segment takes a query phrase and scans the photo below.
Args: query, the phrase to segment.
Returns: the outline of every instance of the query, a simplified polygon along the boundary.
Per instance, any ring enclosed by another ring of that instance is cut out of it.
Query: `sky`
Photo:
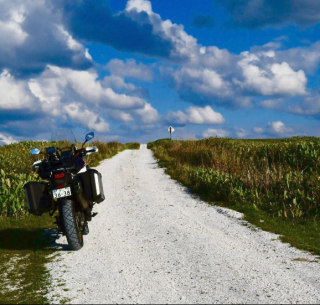
[[[26,140],[50,140],[51,133],[60,128],[70,128],[81,142],[87,132],[94,131],[96,139],[105,141],[136,142],[145,143],[169,136],[168,126],[174,127],[173,139],[199,139],[211,137],[248,138],[280,138],[296,136],[320,136],[320,1],[316,0],[177,0],[171,1],[153,0],[0,0],[0,145]]]

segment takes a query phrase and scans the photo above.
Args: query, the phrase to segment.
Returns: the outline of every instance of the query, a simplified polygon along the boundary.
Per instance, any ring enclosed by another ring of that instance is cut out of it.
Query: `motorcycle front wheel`
[[[69,199],[61,199],[61,207],[62,219],[67,240],[69,246],[71,250],[80,250],[83,246],[83,238],[81,220],[82,213],[77,211],[75,205],[73,201]]]

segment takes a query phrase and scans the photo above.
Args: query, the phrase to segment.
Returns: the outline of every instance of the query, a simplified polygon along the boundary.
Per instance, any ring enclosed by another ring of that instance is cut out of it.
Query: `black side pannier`
[[[46,183],[40,182],[36,182],[30,181],[24,185],[24,188],[27,200],[29,211],[30,213],[35,215],[40,216],[44,213],[53,210],[54,206],[53,201],[49,193],[48,186]]]
[[[102,177],[101,173],[94,169],[89,169],[85,172],[77,175],[82,183],[85,199],[89,202],[94,203],[92,202],[100,203],[105,200],[104,189],[103,191]]]

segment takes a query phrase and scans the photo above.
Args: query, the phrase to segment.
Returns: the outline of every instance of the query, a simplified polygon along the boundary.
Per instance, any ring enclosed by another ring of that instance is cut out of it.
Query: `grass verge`
[[[127,149],[139,149],[140,147],[140,143],[130,143],[122,144],[118,142],[108,142],[108,143],[101,141],[93,141],[95,142],[91,142],[86,146],[95,146],[99,149],[98,153],[93,154],[86,157],[85,160],[87,164],[91,167],[94,167],[99,165],[99,164],[102,160],[110,158],[120,152]]]
[[[49,237],[44,234],[44,230],[53,227],[52,218],[46,214],[40,217],[30,215],[22,219],[17,219],[4,217],[0,217],[0,304],[42,304],[49,302],[44,296],[49,282],[49,276],[45,266],[51,259],[47,257],[55,252],[50,246]]]
[[[307,251],[319,257],[320,255],[320,226],[318,222],[301,220],[297,221],[289,221],[285,219],[271,216],[270,214],[250,206],[239,203],[233,205],[229,205],[222,202],[215,202],[209,201],[209,203],[229,208],[235,210],[244,214],[244,220],[245,220],[259,228],[266,231],[281,235],[278,238],[283,242],[288,243],[292,246],[302,250]]]
[[[195,181],[193,173],[195,168],[192,165],[181,162],[174,157],[170,150],[170,145],[176,145],[174,143],[170,144],[169,139],[163,139],[152,143],[148,143],[148,147],[152,149],[155,154],[155,158],[159,160],[159,165],[165,168],[165,172],[171,176],[171,178],[179,181],[193,191],[194,193],[199,195],[201,199],[209,203],[235,210],[244,214],[244,220],[264,230],[280,235],[279,239],[301,250],[308,251],[320,257],[320,226],[316,217],[312,218],[289,218],[280,217],[275,213],[266,209],[260,209],[258,205],[251,204],[247,201],[235,200],[228,200],[224,197],[218,198],[216,194],[225,192],[223,183],[218,189],[216,193],[212,192],[210,188],[210,183],[202,180]],[[190,155],[189,158],[196,158],[196,155]]]

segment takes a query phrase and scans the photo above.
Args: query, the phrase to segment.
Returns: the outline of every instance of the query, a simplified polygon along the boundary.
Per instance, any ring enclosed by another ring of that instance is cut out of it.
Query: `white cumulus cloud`
[[[8,1],[0,1],[0,70],[5,69],[9,70],[12,75],[23,75],[27,76],[41,73],[45,69],[47,64],[71,68],[86,69],[92,66],[92,61],[88,52],[83,45],[76,41],[68,31],[63,27],[61,15],[57,11],[50,8],[50,1],[38,0],[12,0]]]
[[[153,34],[160,37],[164,41],[170,42],[171,47],[170,54],[170,59],[175,61],[188,60],[192,60],[195,53],[199,53],[200,48],[197,43],[197,39],[192,36],[187,34],[184,29],[184,26],[172,23],[170,19],[162,20],[160,15],[154,13],[152,9],[151,2],[146,0],[129,0],[127,4],[125,12],[129,16],[134,20],[138,22],[145,23],[146,21],[145,16],[141,14],[136,14],[142,11],[147,13],[149,17],[147,20],[147,23],[151,24],[153,28]]]
[[[308,46],[304,47],[297,47],[286,50],[280,50],[275,53],[279,61],[284,61],[288,62],[291,67],[296,70],[301,69],[308,73],[312,73],[318,69],[320,61],[320,40]]]
[[[135,110],[135,114],[136,113],[141,117],[141,121],[148,124],[158,122],[160,118],[156,109],[153,108],[151,104],[147,103],[146,103],[142,109]]]
[[[1,44],[0,49],[10,48],[11,47],[20,45],[24,42],[28,35],[23,29],[21,24],[24,19],[24,10],[22,5],[20,5],[14,9],[12,8],[8,9],[7,13],[4,17],[0,15],[0,38]]]
[[[263,128],[259,127],[253,127],[253,129],[254,133],[258,133],[259,134],[263,133]]]
[[[141,63],[137,64],[135,60],[133,59],[129,59],[125,61],[124,61],[117,59],[112,59],[106,66],[106,67],[112,74],[117,76],[124,77],[128,76],[147,81],[151,81],[153,77],[152,71],[148,66]]]
[[[282,108],[286,111],[295,114],[303,115],[318,116],[320,113],[320,94],[316,92],[315,92],[309,96],[306,97],[297,102]]]
[[[36,100],[30,91],[29,86],[28,88],[28,83],[22,80],[17,80],[5,69],[0,75],[0,109],[14,109],[33,108],[36,104]]]
[[[5,136],[4,134],[0,133],[0,145],[6,145],[14,143],[18,142],[13,138],[13,137],[9,135],[10,136]]]
[[[134,119],[130,113],[124,111],[113,109],[109,109],[107,113],[109,118],[110,117],[114,120],[123,122],[127,122],[134,121]]]
[[[288,137],[293,135],[294,131],[292,128],[286,127],[284,123],[280,121],[276,121],[272,122],[268,122],[267,129],[267,131],[271,134],[278,136],[281,136]]]
[[[129,0],[126,5],[126,10],[128,11],[132,10],[136,10],[139,12],[144,11],[148,13],[148,14],[152,14],[153,13],[152,10],[151,3],[150,1],[142,0]]]
[[[95,113],[85,108],[85,107],[86,106],[75,103],[71,103],[73,104],[66,105],[63,107],[64,113],[66,113],[69,118],[71,118],[72,121],[80,123],[83,126],[95,131],[101,132],[101,133],[110,131],[109,125],[102,117]]]
[[[233,80],[236,84],[248,90],[264,96],[277,95],[284,95],[289,96],[302,95],[306,93],[305,88],[306,87],[307,79],[303,70],[295,71],[286,62],[269,64],[265,65],[259,63],[259,57],[246,51],[241,54],[242,58],[238,63],[242,70],[244,80],[240,81],[236,79]]]
[[[188,108],[185,112],[179,111],[173,112],[169,112],[166,116],[166,120],[178,124],[212,124],[212,125],[225,123],[225,120],[221,114],[216,112],[209,106],[203,107],[205,108],[197,107],[193,107],[193,106]]]
[[[118,94],[108,87],[104,87],[102,82],[98,80],[98,75],[95,70],[79,71],[69,69],[65,69],[56,67],[49,67],[55,73],[58,78],[65,80],[75,93],[79,95],[83,99],[87,101],[88,103],[99,104],[102,106],[118,109],[125,109],[141,107],[145,105],[146,101],[140,97],[125,95],[127,94]]]
[[[210,128],[206,130],[202,133],[202,137],[204,138],[215,137],[227,137],[230,133],[228,131],[221,129],[214,129]]]

